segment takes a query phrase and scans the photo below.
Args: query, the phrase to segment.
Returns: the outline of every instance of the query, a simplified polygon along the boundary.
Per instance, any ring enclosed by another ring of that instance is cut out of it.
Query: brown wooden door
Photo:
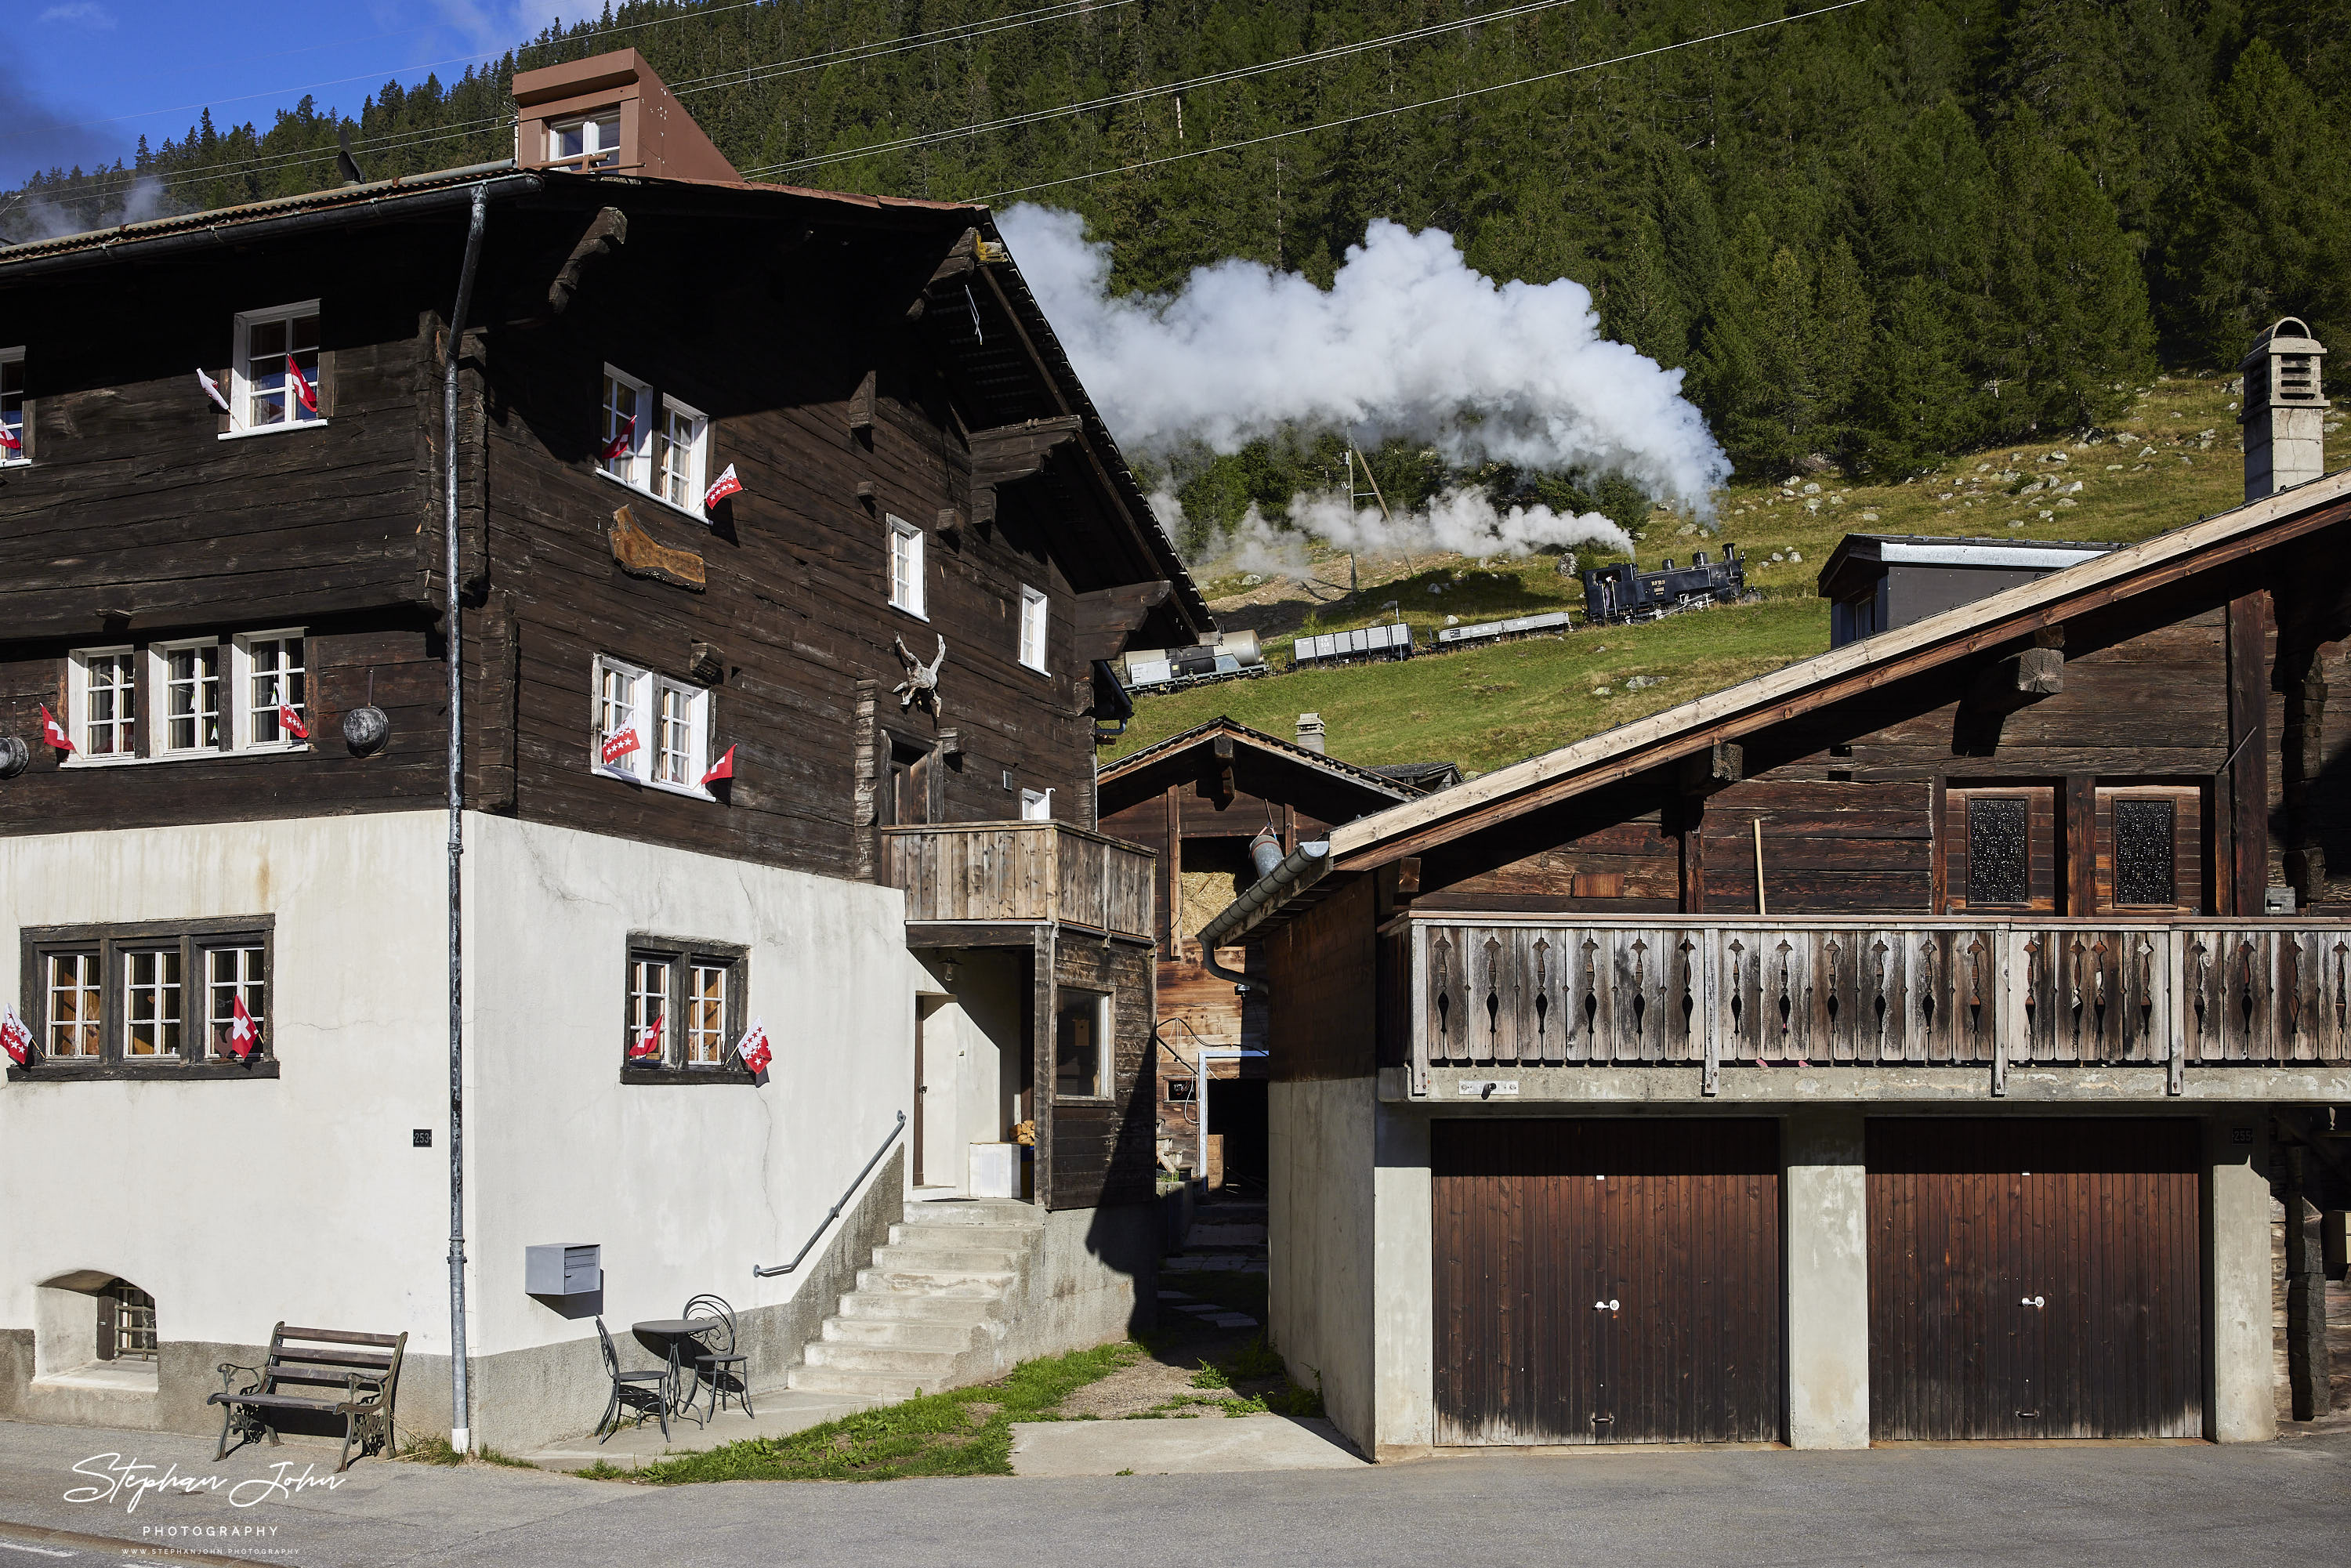
[[[1782,1424],[1777,1124],[1767,1120],[1444,1120],[1433,1125],[1437,1438],[1441,1445],[1772,1440]]]
[[[2199,1207],[2197,1124],[2189,1119],[1871,1119],[1867,1134],[1872,1437],[1878,1438],[2195,1437],[2201,1431]]]

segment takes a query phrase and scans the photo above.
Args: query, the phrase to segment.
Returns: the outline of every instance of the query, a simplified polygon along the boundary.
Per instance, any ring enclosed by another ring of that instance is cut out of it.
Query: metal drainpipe
[[[465,252],[444,350],[444,501],[447,693],[449,1097],[450,1302],[452,1343],[452,1448],[461,1456],[470,1449],[469,1396],[465,1316],[463,1145],[462,805],[463,744],[457,419],[458,379],[463,338],[486,218],[486,186],[477,184],[473,190]]]
[[[1198,932],[1203,967],[1213,976],[1230,981],[1239,988],[1271,992],[1266,982],[1222,967],[1214,956],[1217,946],[1251,930],[1291,896],[1316,883],[1330,866],[1330,845],[1327,840],[1301,844],[1256,882]]]

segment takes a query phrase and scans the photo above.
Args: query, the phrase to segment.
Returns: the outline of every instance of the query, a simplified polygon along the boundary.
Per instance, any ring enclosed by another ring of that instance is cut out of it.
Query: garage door
[[[2068,1120],[2011,1119],[1872,1119],[1867,1131],[1872,1434],[1876,1438],[2194,1437],[2201,1432],[2199,1134],[2189,1119]]]
[[[1777,1124],[1764,1120],[1438,1120],[1432,1128],[1437,1441],[1446,1445],[1773,1440],[1782,1425]]]

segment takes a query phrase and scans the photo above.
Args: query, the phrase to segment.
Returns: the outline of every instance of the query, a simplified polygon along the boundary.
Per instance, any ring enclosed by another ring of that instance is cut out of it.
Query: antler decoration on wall
[[[901,699],[902,712],[921,702],[935,716],[941,712],[937,688],[937,677],[946,655],[946,642],[942,634],[938,639],[936,657],[926,666],[908,651],[901,639],[893,638],[893,646],[907,673],[906,679],[893,688]]]

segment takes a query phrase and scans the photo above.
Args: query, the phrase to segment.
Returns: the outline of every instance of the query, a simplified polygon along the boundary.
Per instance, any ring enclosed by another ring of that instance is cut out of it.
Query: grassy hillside
[[[1119,751],[1131,750],[1220,714],[1287,737],[1301,710],[1323,715],[1332,753],[1365,765],[1444,758],[1481,773],[1824,651],[1829,614],[1815,588],[1818,569],[1845,532],[2135,541],[2237,505],[2242,489],[2232,383],[2213,379],[2160,379],[2137,396],[2126,418],[2090,440],[1981,451],[1898,486],[1846,486],[1832,473],[1793,484],[1735,484],[1719,495],[1719,535],[1706,538],[1690,520],[1658,511],[1638,538],[1642,565],[1734,541],[1749,553],[1749,580],[1763,601],[1675,617],[1646,626],[1589,629],[1413,660],[1285,674],[1142,698]],[[1359,593],[1215,575],[1203,583],[1225,624],[1259,626],[1278,671],[1296,632],[1343,629],[1386,618],[1393,601],[1426,643],[1451,615],[1465,622],[1582,604],[1580,583],[1551,558],[1484,562],[1426,557],[1359,564]],[[1348,561],[1343,555],[1318,562],[1322,579],[1344,588]]]

